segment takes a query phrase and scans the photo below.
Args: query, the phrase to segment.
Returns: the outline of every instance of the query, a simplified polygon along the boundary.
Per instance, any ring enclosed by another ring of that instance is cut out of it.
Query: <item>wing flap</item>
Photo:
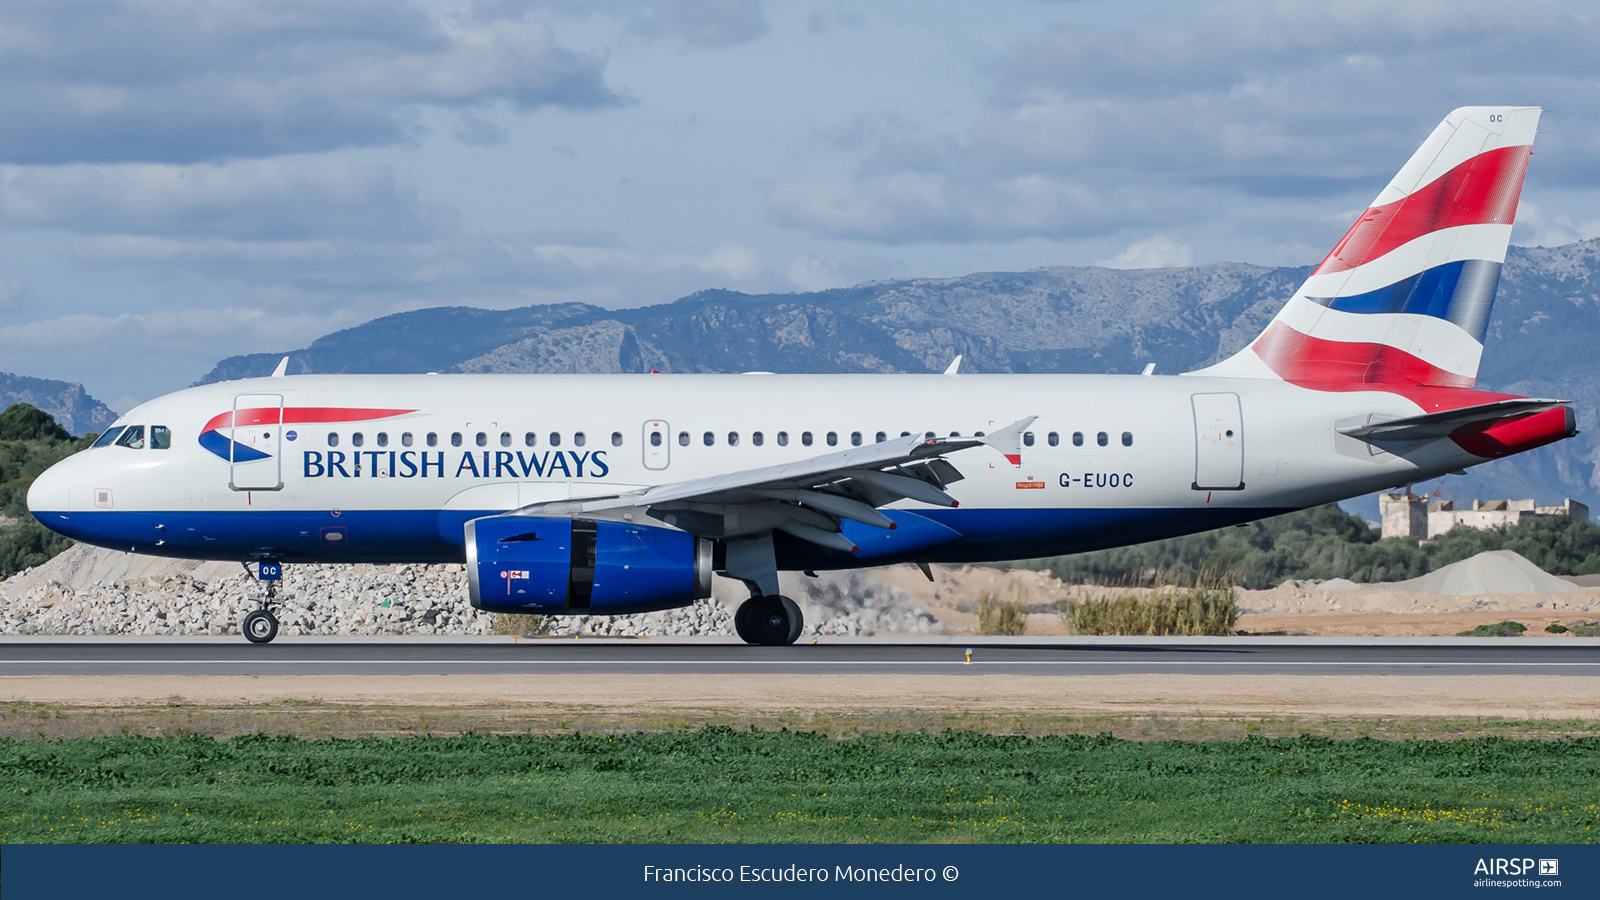
[[[909,436],[783,464],[650,487],[609,496],[545,502],[525,506],[506,515],[577,515],[627,509],[642,509],[649,517],[703,536],[733,538],[779,531],[828,548],[848,551],[856,543],[841,535],[841,520],[848,519],[876,528],[895,529],[895,521],[877,512],[877,508],[905,499],[949,508],[958,504],[943,488],[963,476],[944,456],[980,446],[990,446],[1018,465],[1022,433],[1037,417],[1029,417],[987,436],[968,438],[932,438]]]

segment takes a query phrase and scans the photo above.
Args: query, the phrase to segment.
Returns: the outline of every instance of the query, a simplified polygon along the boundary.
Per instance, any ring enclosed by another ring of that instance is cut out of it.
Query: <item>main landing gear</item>
[[[803,616],[797,604],[789,598],[781,595],[753,597],[740,605],[735,614],[734,621],[736,634],[747,643],[769,646],[792,645],[799,637],[803,628]]]
[[[273,562],[260,562],[254,576],[265,582],[265,588],[260,607],[246,614],[241,623],[241,631],[249,642],[262,644],[271,642],[277,635],[279,624],[270,607],[277,600],[277,590],[281,577],[281,564]],[[249,572],[249,566],[245,565],[246,571]]]

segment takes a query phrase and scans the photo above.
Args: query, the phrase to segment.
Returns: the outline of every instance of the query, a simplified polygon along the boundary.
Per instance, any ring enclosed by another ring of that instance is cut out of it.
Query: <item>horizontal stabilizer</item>
[[[1498,421],[1523,417],[1565,405],[1570,401],[1530,398],[1517,398],[1423,415],[1370,422],[1338,428],[1339,433],[1366,441],[1413,441],[1442,439],[1465,427],[1491,424]]]

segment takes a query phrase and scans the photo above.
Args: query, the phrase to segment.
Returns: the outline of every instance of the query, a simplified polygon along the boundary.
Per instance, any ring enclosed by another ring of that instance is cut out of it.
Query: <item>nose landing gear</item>
[[[262,644],[271,642],[277,635],[279,624],[270,607],[276,601],[278,584],[281,580],[282,572],[281,563],[264,561],[259,563],[255,575],[258,579],[265,582],[265,588],[261,602],[261,607],[246,614],[241,623],[241,631],[249,642]],[[245,565],[247,573],[250,568]]]

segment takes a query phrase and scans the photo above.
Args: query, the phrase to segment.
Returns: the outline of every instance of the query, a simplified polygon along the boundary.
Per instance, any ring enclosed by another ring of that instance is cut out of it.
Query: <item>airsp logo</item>
[[[1535,860],[1530,858],[1480,858],[1474,871],[1474,875],[1521,875],[1533,873]],[[1537,861],[1539,875],[1558,875],[1558,859],[1542,859]]]

